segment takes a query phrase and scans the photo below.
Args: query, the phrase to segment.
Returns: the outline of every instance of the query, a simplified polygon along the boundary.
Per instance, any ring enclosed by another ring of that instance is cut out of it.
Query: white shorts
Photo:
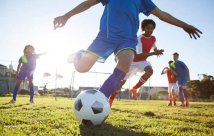
[[[172,90],[174,90],[176,94],[178,91],[178,87],[177,83],[169,83],[168,88],[168,93],[172,93]]]
[[[130,67],[129,71],[126,75],[124,79],[125,80],[126,80],[130,78],[136,74],[138,72],[142,73],[143,72],[144,72],[145,67],[150,66],[151,66],[150,62],[146,61],[142,61],[138,62],[132,62],[131,66]]]

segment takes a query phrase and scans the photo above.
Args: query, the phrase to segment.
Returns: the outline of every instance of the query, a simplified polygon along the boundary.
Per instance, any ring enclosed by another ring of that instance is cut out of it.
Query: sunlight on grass
[[[143,135],[184,135],[188,136],[191,135],[199,135],[214,136],[214,103],[201,103],[197,102],[191,103],[191,108],[171,107],[167,107],[165,101],[141,101],[123,100],[118,102],[116,101],[113,105],[109,117],[103,125],[99,127],[88,127],[80,125],[76,120],[72,108],[74,99],[62,98],[57,98],[57,100],[52,97],[39,97],[35,98],[35,104],[29,104],[29,97],[18,97],[16,104],[8,104],[10,97],[0,97],[0,134],[3,135],[83,135],[87,136],[91,135],[96,136],[105,135],[109,135],[113,136],[118,135],[124,136],[128,135],[132,136]]]

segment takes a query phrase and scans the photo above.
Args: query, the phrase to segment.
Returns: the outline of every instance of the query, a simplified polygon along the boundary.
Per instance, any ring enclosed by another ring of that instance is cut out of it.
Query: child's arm
[[[154,50],[154,52],[146,53],[135,54],[137,55],[135,56],[142,57],[147,57],[155,55],[160,56],[158,55],[163,55],[164,50],[163,49],[159,50],[158,49]]]
[[[161,20],[170,24],[183,28],[185,32],[187,32],[189,35],[191,39],[193,36],[196,40],[198,36],[199,39],[200,37],[199,33],[202,34],[202,32],[198,29],[193,26],[186,23],[174,17],[168,13],[163,11],[158,8],[157,8],[153,10],[152,13],[154,15],[160,19]]]
[[[64,26],[69,18],[84,11],[97,4],[101,1],[98,0],[86,0],[80,4],[65,14],[66,15],[60,16],[55,18],[53,24],[54,22],[54,29],[56,29]]]
[[[166,67],[162,70],[161,75],[166,74],[166,73],[168,69],[168,67]]]
[[[43,52],[43,53],[36,54],[39,56],[41,56],[47,54],[47,52]]]
[[[173,70],[175,69],[170,68],[170,69],[173,74],[173,75],[177,76],[177,73]]]

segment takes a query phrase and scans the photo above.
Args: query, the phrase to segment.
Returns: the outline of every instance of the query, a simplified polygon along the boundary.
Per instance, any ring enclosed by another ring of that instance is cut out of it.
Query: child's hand
[[[201,34],[203,33],[198,29],[191,25],[185,25],[187,26],[183,27],[184,31],[185,31],[189,34],[190,38],[193,38],[194,36],[194,39],[200,38],[199,32]]]
[[[62,27],[66,24],[67,20],[68,19],[64,16],[59,16],[55,18],[53,22],[54,26],[54,30],[58,28]]]
[[[164,50],[162,49],[161,50],[157,50],[153,53],[158,56],[163,55]]]

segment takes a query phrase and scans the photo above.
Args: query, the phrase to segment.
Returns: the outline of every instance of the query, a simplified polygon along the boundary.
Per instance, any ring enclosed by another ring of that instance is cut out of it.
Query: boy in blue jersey
[[[28,82],[29,80],[30,96],[30,103],[34,103],[34,98],[33,100],[34,95],[33,80],[33,74],[36,67],[36,61],[40,55],[42,55],[45,53],[39,54],[34,54],[34,50],[35,50],[33,46],[31,45],[26,45],[23,51],[24,53],[24,55],[20,57],[19,62],[16,73],[16,83],[15,87],[13,91],[13,99],[9,102],[11,103],[15,103],[16,101],[16,97],[21,83],[27,76]]]
[[[173,55],[174,62],[175,66],[175,71],[178,84],[179,88],[179,97],[181,102],[181,106],[184,107],[188,107],[189,105],[189,95],[187,89],[187,81],[191,80],[190,79],[189,69],[188,68],[185,63],[179,60],[178,61],[179,55],[176,51]]]
[[[100,31],[95,39],[85,52],[79,52],[74,55],[74,59],[70,59],[70,62],[73,62],[75,67],[78,72],[87,72],[94,65],[97,60],[105,62],[104,61],[107,57],[113,53],[118,57],[118,63],[112,74],[104,83],[100,89],[100,91],[104,93],[107,98],[114,92],[116,91],[124,78],[129,69],[135,53],[135,47],[137,43],[137,33],[139,26],[139,14],[142,13],[147,16],[153,14],[161,20],[170,24],[183,28],[190,36],[195,38],[200,37],[199,33],[203,33],[193,26],[186,23],[175,18],[169,14],[165,12],[160,10],[151,0],[86,0],[67,13],[54,19],[54,28],[56,29],[64,26],[70,17],[80,13],[99,3],[103,4],[105,8],[100,21]]]

